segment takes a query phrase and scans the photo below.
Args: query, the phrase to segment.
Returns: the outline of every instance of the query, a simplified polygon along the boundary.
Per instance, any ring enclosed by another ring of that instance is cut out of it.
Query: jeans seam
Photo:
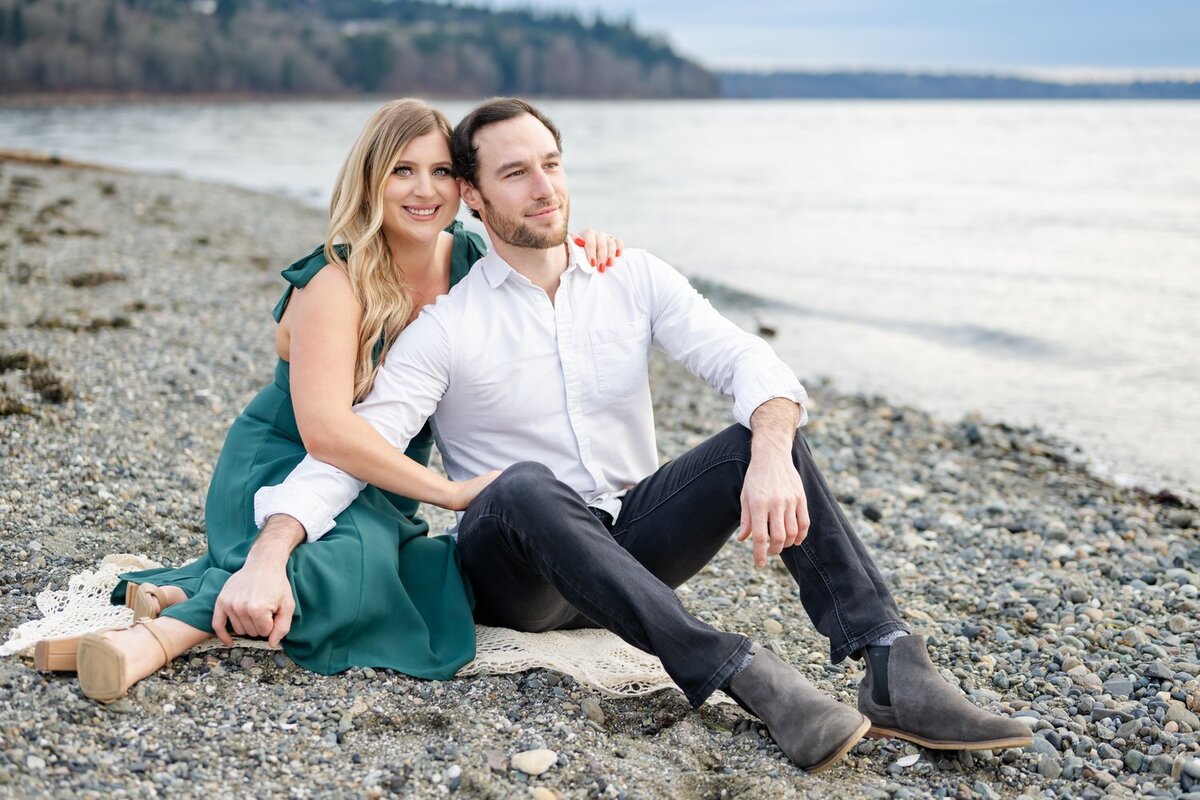
[[[650,515],[685,489],[692,483],[704,476],[708,471],[728,463],[742,463],[748,465],[749,461],[732,454],[719,461],[711,462],[694,475],[690,477],[669,494],[661,498],[651,507],[638,516],[627,522],[626,527],[631,526]]]
[[[849,640],[852,638],[849,632],[840,599],[832,582],[823,568],[811,550],[806,539],[800,543],[799,547],[808,559],[817,573],[821,578],[833,602],[833,605],[838,622],[845,640]]]
[[[742,641],[732,654],[716,669],[711,677],[694,693],[687,694],[687,699],[694,710],[700,708],[706,700],[732,677],[732,673],[731,662],[736,667],[752,647],[752,641],[743,635]]]

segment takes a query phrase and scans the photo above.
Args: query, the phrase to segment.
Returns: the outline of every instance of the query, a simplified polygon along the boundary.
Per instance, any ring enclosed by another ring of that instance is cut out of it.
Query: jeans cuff
[[[911,632],[908,626],[897,620],[891,620],[882,623],[853,638],[835,646],[831,645],[831,662],[835,664],[841,662],[847,657],[864,648],[873,641],[888,633],[895,631]]]
[[[685,694],[693,710],[698,710],[712,694],[730,681],[742,663],[752,646],[751,640],[743,636],[739,645],[735,650],[700,689],[695,692]]]

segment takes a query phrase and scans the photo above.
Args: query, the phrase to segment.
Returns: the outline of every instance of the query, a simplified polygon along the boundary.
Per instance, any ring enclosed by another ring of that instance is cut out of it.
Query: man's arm
[[[795,432],[800,420],[800,407],[793,401],[783,398],[775,398],[760,405],[751,416],[751,458],[741,492],[741,529],[737,539],[742,542],[753,535],[754,559],[757,567],[766,566],[767,555],[778,555],[784,548],[799,544],[805,537],[810,525],[804,488],[792,458]]]
[[[292,590],[286,572],[286,563],[291,553],[305,538],[304,528],[293,518],[283,515],[274,515],[260,532],[243,566],[226,581],[215,604],[212,622],[215,636],[227,645],[233,645],[228,626],[239,636],[267,636],[270,647],[277,647],[289,630],[295,606]]]
[[[799,426],[808,421],[804,405],[807,400],[805,391],[793,371],[784,364],[764,340],[745,331],[716,311],[677,270],[652,255],[644,254],[647,263],[638,269],[637,278],[640,292],[651,316],[651,327],[654,343],[711,386],[734,399],[734,415],[738,422],[749,428],[752,414],[764,403],[774,398],[787,398],[800,406]]]
[[[217,636],[228,645],[231,641],[227,626],[240,635],[268,637],[271,645],[276,647],[290,629],[295,602],[285,567],[292,551],[306,539],[314,541],[334,527],[334,518],[350,505],[366,484],[351,475],[307,456],[280,485],[260,488],[255,497],[255,520],[261,529],[242,568],[228,579],[215,604],[212,625]],[[370,482],[406,495],[404,486],[388,486],[390,480],[414,464],[402,451],[433,411],[449,383],[449,345],[444,328],[431,322],[419,325],[424,315],[394,344],[369,396],[354,409],[365,421],[362,459]],[[389,468],[388,459],[399,460],[394,473],[371,474]]]
[[[432,473],[408,459],[402,452],[433,412],[449,384],[450,346],[448,330],[427,312],[419,317],[392,346],[368,396],[353,409],[363,423],[358,434],[341,446],[354,474],[306,456],[282,484],[260,488],[255,495],[255,523],[261,528],[273,514],[285,514],[301,522],[309,542],[315,541],[334,527],[334,519],[352,503],[368,482],[386,490],[449,507],[456,505],[455,485],[438,478],[444,486],[431,484]]]
[[[651,256],[645,284],[655,343],[716,389],[734,397],[734,414],[739,422],[752,430],[751,458],[741,496],[742,517],[739,542],[753,536],[755,564],[764,567],[768,557],[803,540],[810,525],[804,488],[791,456],[797,428],[808,420],[804,405],[808,397],[798,379],[765,342],[723,317],[672,267]]]

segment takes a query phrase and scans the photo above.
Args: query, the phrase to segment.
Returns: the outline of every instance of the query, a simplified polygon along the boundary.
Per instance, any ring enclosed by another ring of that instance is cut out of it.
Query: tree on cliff
[[[0,92],[73,91],[334,93],[367,91],[394,94],[429,94],[474,97],[500,93],[587,97],[708,97],[717,94],[717,80],[703,68],[676,55],[666,42],[637,33],[630,21],[584,20],[574,13],[490,10],[475,6],[407,0],[0,0]]]

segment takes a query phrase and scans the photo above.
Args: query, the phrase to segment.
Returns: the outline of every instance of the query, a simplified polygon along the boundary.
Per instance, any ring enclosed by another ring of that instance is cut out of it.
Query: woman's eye
[[[440,177],[448,177],[452,176],[452,172],[450,168],[441,167],[434,170],[434,175]]]
[[[408,176],[412,174],[411,168],[406,166],[398,166],[393,169],[393,174],[400,176]]]

